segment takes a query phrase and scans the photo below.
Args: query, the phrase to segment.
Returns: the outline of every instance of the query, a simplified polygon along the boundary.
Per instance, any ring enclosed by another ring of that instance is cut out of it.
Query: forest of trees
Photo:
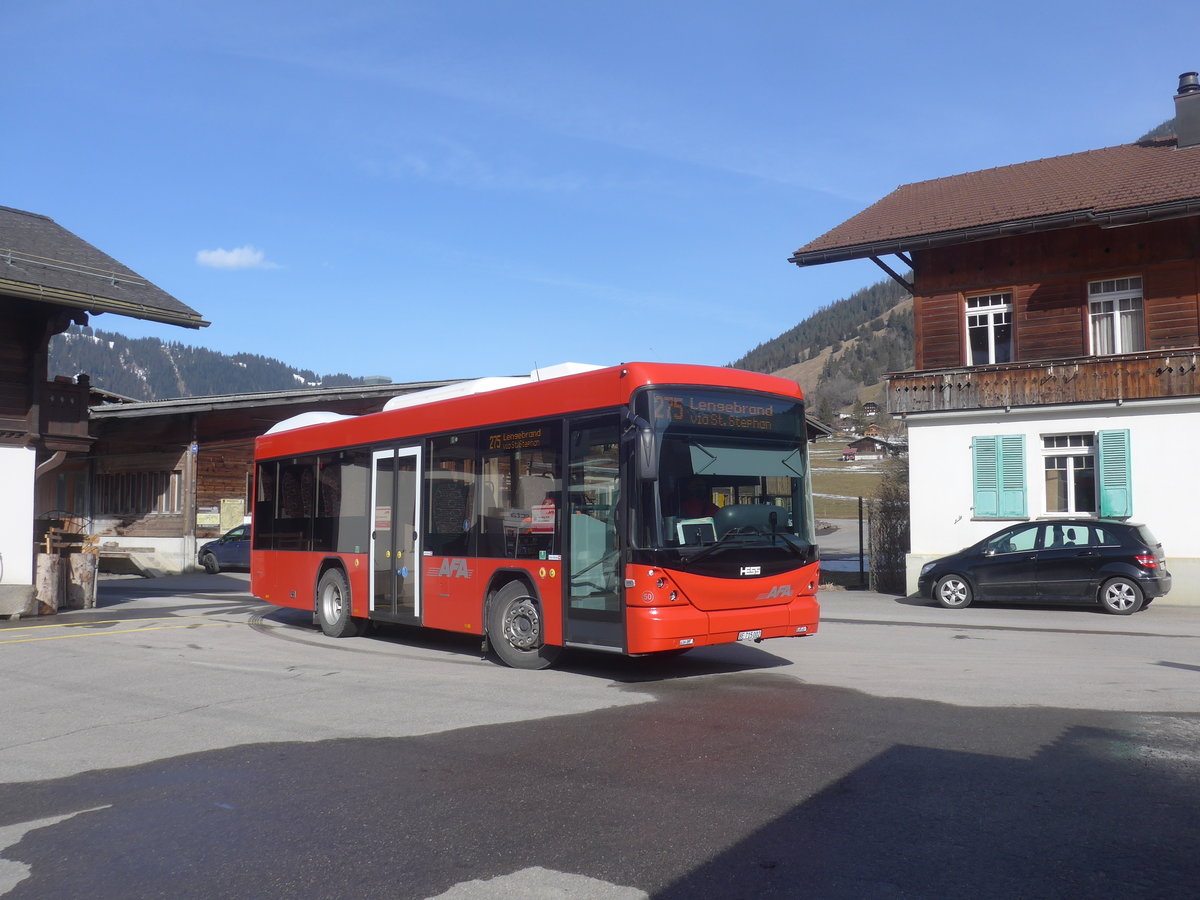
[[[134,339],[88,327],[72,326],[68,332],[55,336],[50,343],[49,376],[88,374],[93,386],[132,399],[146,401],[185,397],[296,389],[304,387],[333,387],[364,383],[366,379],[343,374],[319,375],[308,370],[298,370],[280,361],[254,354],[227,355],[204,348],[150,338]]]
[[[883,329],[897,328],[903,331],[897,339],[904,348],[899,356],[884,346],[890,342],[885,339],[877,340],[874,350],[889,353],[889,359],[880,361],[874,380],[865,383],[876,383],[879,373],[901,369],[912,363],[912,320],[895,314],[881,318],[910,295],[890,278],[855,292],[848,297],[822,307],[788,331],[762,344],[731,364],[735,368],[764,372],[773,372],[814,357],[827,347],[833,346],[835,355],[842,350],[842,344],[857,337],[871,340]],[[867,360],[866,350],[860,359]]]

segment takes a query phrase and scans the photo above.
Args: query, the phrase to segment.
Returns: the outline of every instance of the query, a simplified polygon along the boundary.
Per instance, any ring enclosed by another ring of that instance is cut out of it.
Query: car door
[[[250,531],[249,526],[242,525],[234,528],[221,537],[214,549],[214,553],[221,567],[249,567],[249,547]]]
[[[1032,601],[1036,599],[1036,568],[1041,526],[1037,524],[1022,524],[1001,532],[989,539],[982,547],[971,573],[976,587],[976,594],[980,599],[997,600]]]
[[[1090,595],[1101,560],[1094,529],[1086,524],[1065,522],[1046,525],[1045,545],[1039,554],[1037,569],[1038,598],[1048,602],[1071,602],[1083,600]]]

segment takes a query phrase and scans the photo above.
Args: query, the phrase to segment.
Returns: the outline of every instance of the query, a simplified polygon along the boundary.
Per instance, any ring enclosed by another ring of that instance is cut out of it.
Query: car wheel
[[[951,574],[942,577],[937,583],[934,590],[934,597],[943,608],[957,609],[964,608],[971,604],[973,597],[973,592],[968,582],[962,576]]]
[[[1117,615],[1130,615],[1138,610],[1143,605],[1143,593],[1141,589],[1133,580],[1123,577],[1117,577],[1109,580],[1102,585],[1099,596],[1100,602],[1105,611]]]
[[[492,597],[488,607],[487,626],[489,644],[500,661],[513,668],[540,669],[550,666],[557,658],[562,648],[544,644],[544,628],[540,606],[522,582],[515,581],[507,584]]]
[[[328,636],[340,638],[354,636],[361,633],[363,622],[350,616],[351,606],[351,592],[345,575],[340,569],[332,568],[323,574],[318,584],[316,599],[317,619],[322,631]]]
[[[210,552],[204,554],[201,561],[204,569],[209,574],[219,574],[220,568],[215,555]]]

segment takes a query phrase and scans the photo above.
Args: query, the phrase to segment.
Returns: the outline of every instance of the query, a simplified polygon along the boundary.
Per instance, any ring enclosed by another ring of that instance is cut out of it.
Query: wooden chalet
[[[109,313],[194,328],[208,325],[200,314],[46,216],[0,206],[0,481],[5,487],[6,501],[0,513],[0,615],[18,615],[32,610],[36,500],[39,495],[59,499],[57,474],[70,457],[88,455],[94,441],[89,431],[89,404],[93,395],[86,377],[48,381],[48,347],[51,336],[64,331],[73,323],[87,324],[93,316]]]
[[[401,384],[370,384],[336,388],[240,394],[130,403],[114,402],[92,407],[91,420],[95,444],[88,459],[73,462],[74,475],[89,486],[84,514],[87,530],[97,539],[103,569],[152,575],[181,573],[195,569],[198,545],[241,523],[249,516],[254,439],[278,422],[305,412],[321,411],[353,416],[380,411],[388,400],[403,393],[448,385],[450,380]]]
[[[869,257],[913,294],[916,338],[914,371],[887,375],[887,411],[904,419],[909,435],[912,551],[909,560],[910,590],[922,562],[975,542],[1013,519],[1074,515],[1112,516],[1145,522],[1164,544],[1176,582],[1167,602],[1200,602],[1200,539],[1188,500],[1198,496],[1184,474],[1184,459],[1164,457],[1163,448],[1194,446],[1200,438],[1200,86],[1196,73],[1184,73],[1174,98],[1177,135],[906,185],[797,251],[791,258],[799,267]]]

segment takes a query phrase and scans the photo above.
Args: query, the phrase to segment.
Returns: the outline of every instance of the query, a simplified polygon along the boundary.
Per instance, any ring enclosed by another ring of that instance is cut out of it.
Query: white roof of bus
[[[393,398],[384,405],[384,411],[411,407],[438,401],[492,391],[514,386],[595,370],[604,367],[590,364],[568,362],[532,370],[529,376],[488,377],[466,381],[433,389],[405,394]]]
[[[529,376],[498,376],[481,378],[397,396],[387,401],[383,407],[385,411],[411,407],[438,401],[492,391],[514,386],[595,370],[604,367],[590,364],[568,362],[532,370]],[[313,425],[339,421],[356,417],[327,411],[309,411],[278,422],[264,433],[272,434]]]
[[[265,434],[271,434],[303,427],[354,418],[354,416],[341,414],[329,411],[308,411],[278,422],[266,431]]]

